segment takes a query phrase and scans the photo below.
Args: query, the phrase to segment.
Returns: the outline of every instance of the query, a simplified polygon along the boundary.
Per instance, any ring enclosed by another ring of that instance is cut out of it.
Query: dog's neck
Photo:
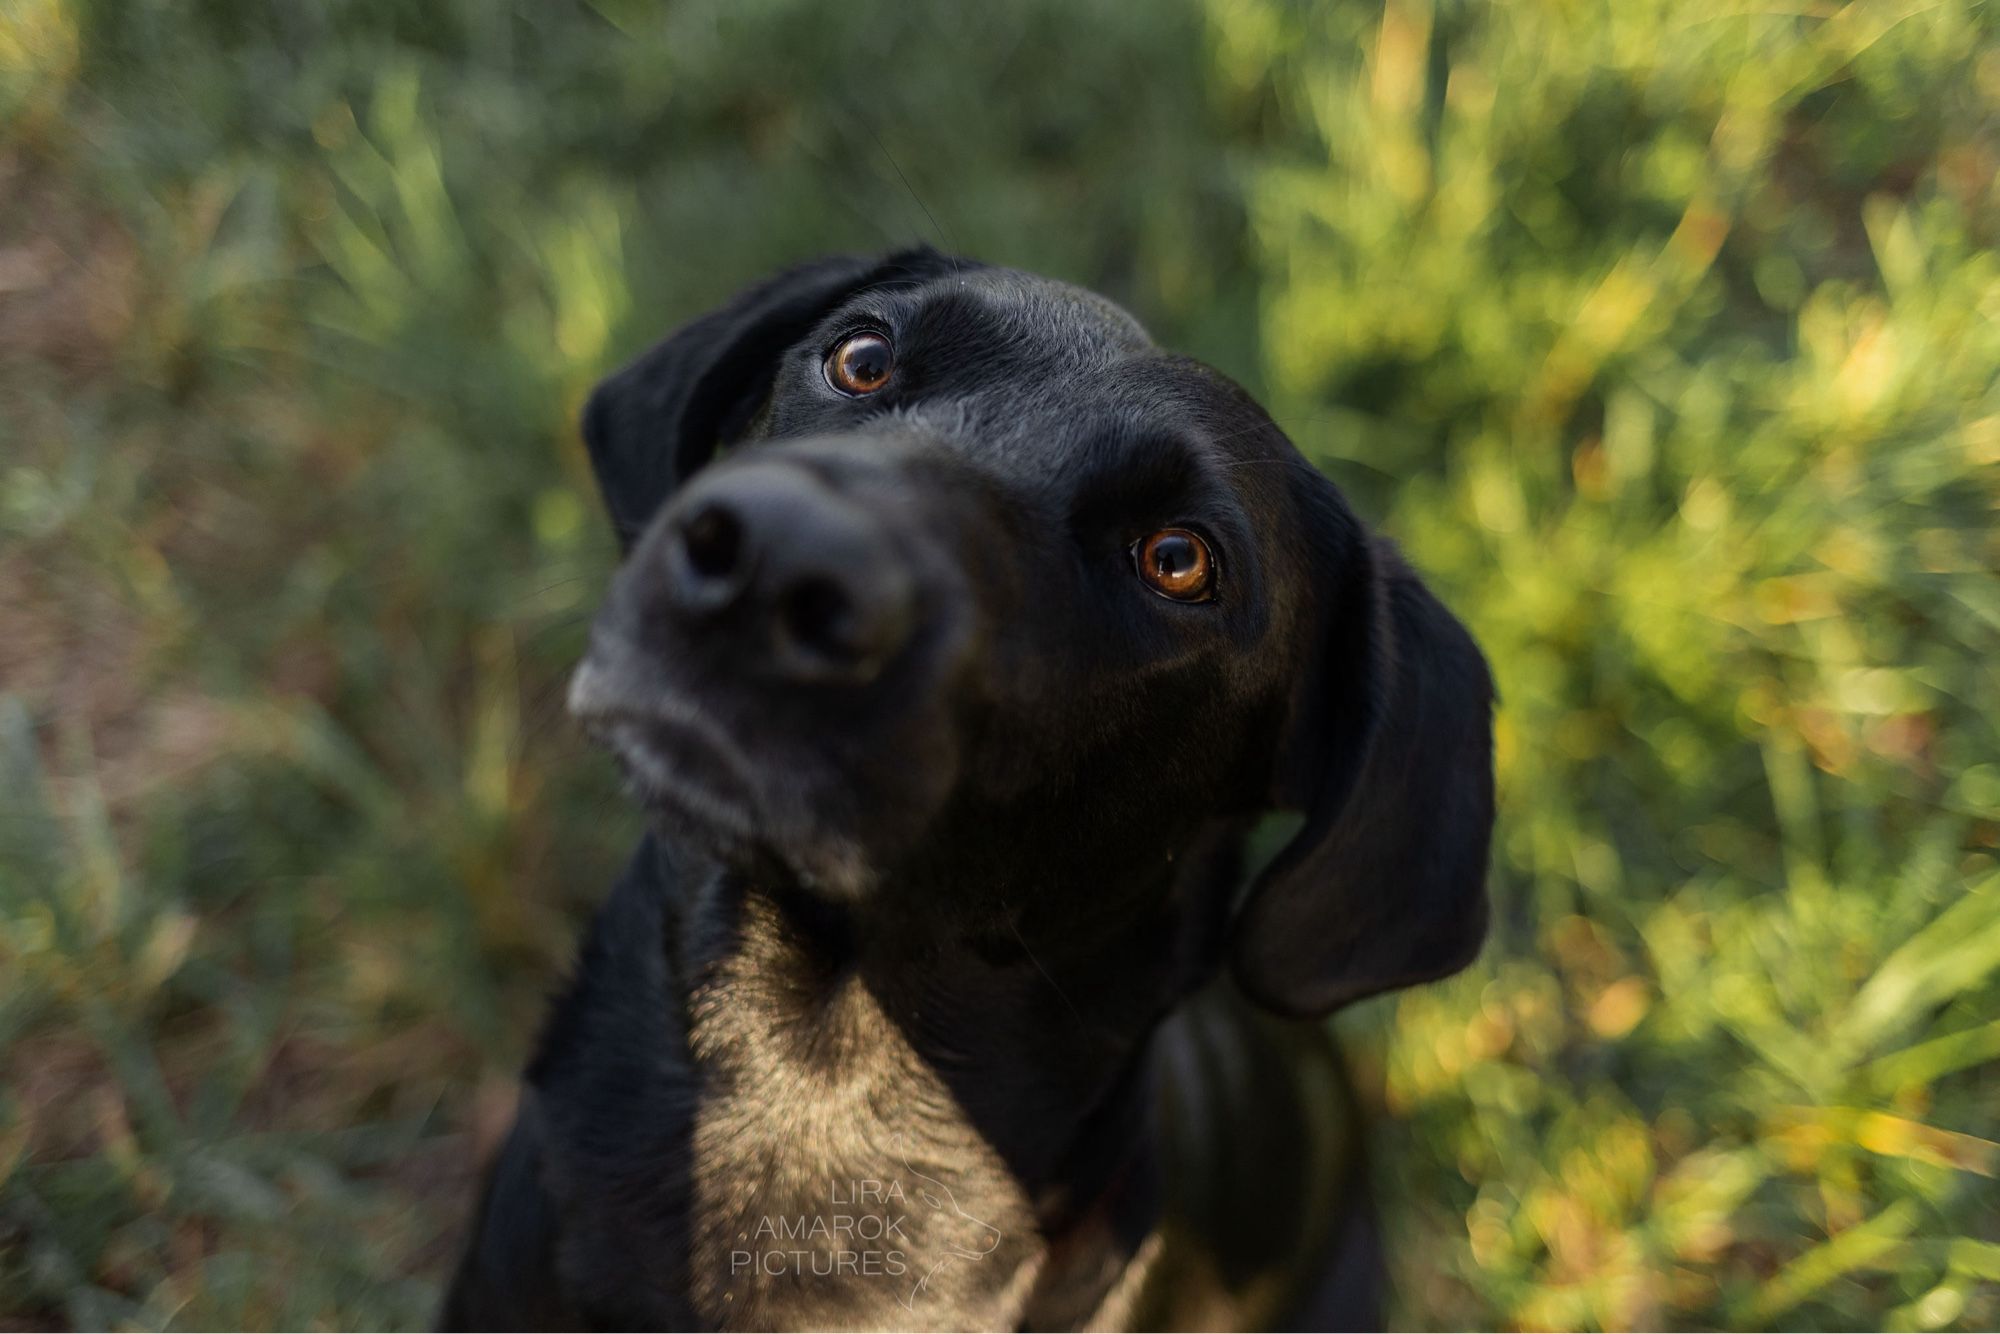
[[[1051,1283],[1074,1290],[1074,1277],[1050,1273],[1050,1242],[1084,1227],[1103,1236],[1091,1249],[1124,1254],[1056,1255],[1109,1282],[1137,1244],[1151,1200],[1128,1186],[1148,1145],[1144,1040],[1176,995],[1177,929],[1171,893],[1143,894],[1159,907],[1097,940],[1086,931],[1036,940],[1033,920],[958,917],[906,891],[869,904],[834,906],[790,888],[722,873],[706,876],[683,917],[681,975],[688,994],[689,1050],[699,1074],[693,1160],[696,1302],[727,1325],[926,1323],[925,1308],[1012,1326]],[[1104,895],[1103,887],[1064,887],[1065,893]],[[1115,1204],[1115,1227],[1099,1216]]]

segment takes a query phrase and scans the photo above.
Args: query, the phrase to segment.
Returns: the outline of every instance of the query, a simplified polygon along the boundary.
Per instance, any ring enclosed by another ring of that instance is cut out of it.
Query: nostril
[[[742,558],[743,533],[740,521],[726,508],[712,504],[689,518],[682,528],[682,542],[688,565],[695,574],[710,580],[726,579],[736,571]]]
[[[780,672],[799,680],[837,680],[856,685],[873,679],[909,637],[912,609],[907,590],[894,577],[858,581],[824,572],[800,576],[779,594],[771,609]]]
[[[837,657],[855,656],[863,646],[856,644],[855,606],[847,592],[829,578],[813,577],[800,580],[782,596],[778,610],[779,621],[786,636],[793,644],[820,654]]]

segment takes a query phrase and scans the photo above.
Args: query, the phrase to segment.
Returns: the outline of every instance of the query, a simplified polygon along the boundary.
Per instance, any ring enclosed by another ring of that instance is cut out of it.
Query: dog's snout
[[[647,598],[660,612],[697,625],[708,647],[737,656],[744,667],[763,667],[792,680],[860,683],[872,679],[908,640],[914,621],[915,588],[911,572],[880,518],[802,468],[774,461],[721,470],[692,484],[667,515],[662,547],[646,577],[659,580],[663,597]]]

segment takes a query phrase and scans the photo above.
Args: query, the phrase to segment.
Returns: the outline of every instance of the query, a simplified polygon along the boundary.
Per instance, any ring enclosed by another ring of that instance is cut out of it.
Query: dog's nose
[[[791,680],[861,682],[872,679],[908,640],[914,619],[914,579],[881,520],[800,466],[768,461],[718,470],[691,483],[665,518],[662,580],[670,614],[700,626],[705,642],[741,653]]]

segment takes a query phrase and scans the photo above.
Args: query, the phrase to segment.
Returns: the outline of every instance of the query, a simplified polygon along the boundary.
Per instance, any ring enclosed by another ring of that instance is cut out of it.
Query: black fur
[[[798,266],[685,327],[599,388],[584,417],[591,458],[626,555],[572,690],[572,708],[619,756],[655,827],[593,926],[574,982],[550,1018],[443,1316],[448,1327],[1007,1328],[1370,1324],[1376,1253],[1338,1059],[1316,1019],[1357,998],[1461,969],[1482,941],[1492,805],[1488,673],[1468,635],[1245,394],[1211,369],[1158,351],[1133,319],[1100,298],[1047,280],[918,251]],[[1219,568],[1212,601],[1175,603],[1140,583],[1129,548],[1166,526],[1202,533]],[[844,397],[823,369],[833,346],[862,329],[888,337],[896,365],[879,393]],[[1243,831],[1282,808],[1305,814],[1295,837],[1241,895]]]

